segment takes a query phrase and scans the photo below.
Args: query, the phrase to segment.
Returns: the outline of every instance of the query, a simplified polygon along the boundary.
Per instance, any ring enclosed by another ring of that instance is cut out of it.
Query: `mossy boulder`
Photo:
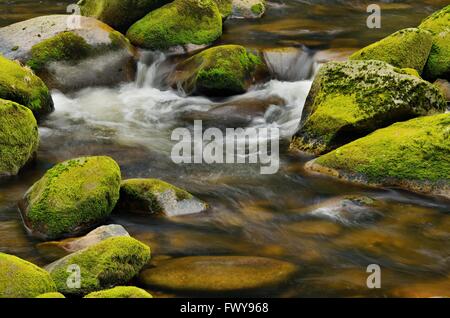
[[[314,80],[311,90],[304,107],[299,129],[292,141],[290,148],[316,154],[323,154],[358,138],[399,121],[407,120],[414,117],[446,111],[446,102],[440,90],[432,84],[391,65],[381,61],[356,61],[326,63],[321,69]]]
[[[130,81],[134,79],[136,66],[135,57],[135,49],[123,35],[102,22],[93,18],[78,16],[80,28],[71,28],[68,24],[69,17],[65,15],[52,15],[39,17],[10,25],[0,29],[0,52],[6,57],[26,64],[51,88],[55,88],[66,91],[92,86],[116,84],[123,81]]]
[[[426,30],[414,28],[401,30],[377,42],[354,53],[350,58],[350,60],[378,60],[386,62],[398,68],[409,68],[414,69],[420,74],[421,74],[429,56],[433,42],[432,34]]]
[[[0,99],[0,177],[11,176],[17,175],[20,169],[23,167],[35,157],[38,148],[39,140],[38,126],[36,120],[31,111],[27,108],[11,101]]]
[[[94,292],[87,295],[83,298],[102,298],[106,299],[111,298],[153,298],[151,294],[142,289],[132,286],[120,286],[111,289],[99,291],[100,292]]]
[[[433,80],[440,78],[450,80],[450,5],[435,13],[423,21],[419,28],[431,32],[433,36],[433,45],[427,62],[424,71],[424,77],[429,80]]]
[[[119,211],[125,211],[143,214],[154,214],[159,215],[174,216],[198,213],[205,211],[207,208],[207,204],[197,199],[191,194],[184,190],[158,179],[130,179],[122,182],[120,193],[120,198],[116,210]]]
[[[53,112],[53,102],[49,90],[42,80],[38,77],[28,68],[22,66],[17,62],[9,60],[0,55],[0,98],[13,101],[30,109],[36,117]]]
[[[232,4],[233,0],[213,0],[216,4],[223,19],[224,19],[231,15],[233,10]]]
[[[53,292],[57,290],[55,284],[48,273],[44,270],[31,263],[9,254],[0,253],[0,298],[34,298],[44,293]]]
[[[208,45],[220,37],[222,33],[222,17],[216,4],[213,0],[175,0],[175,1],[151,12],[143,18],[131,26],[127,32],[127,36],[134,45],[148,49],[155,50],[166,50],[173,47],[192,44],[199,45]]]
[[[111,237],[129,236],[129,233],[120,225],[111,224],[111,225],[101,226],[82,237],[76,238],[71,238],[60,241],[52,241],[40,243],[36,247],[40,254],[50,261],[54,261],[65,256],[96,244]]]
[[[232,5],[232,18],[245,18],[250,19],[255,18],[259,18],[263,16],[266,10],[266,0],[233,0]]]
[[[107,218],[113,209],[119,197],[121,177],[120,169],[116,162],[108,157],[81,157],[58,164],[51,169],[27,191],[23,199],[19,204],[24,224],[32,235],[45,239],[56,239],[78,235],[92,229]]]
[[[35,298],[50,299],[62,299],[66,297],[62,294],[58,292],[52,292],[50,293],[46,293],[38,296]]]
[[[360,183],[379,186],[399,187],[422,193],[440,195],[450,198],[450,114],[442,114],[422,117],[399,123],[377,131],[368,136],[355,141],[308,163],[306,168],[309,170]]]
[[[169,83],[173,88],[181,87],[186,94],[197,94],[213,96],[227,96],[237,94],[245,93],[251,84],[255,83],[259,77],[265,76],[268,72],[267,68],[259,56],[249,52],[244,47],[236,45],[224,45],[205,50],[182,62],[177,65],[174,71],[169,77]]]
[[[78,4],[80,7],[82,15],[95,18],[105,23],[113,28],[122,32],[126,32],[129,27],[134,23],[145,16],[149,12],[158,8],[172,1],[173,0],[92,0],[81,0]]]
[[[267,258],[239,256],[198,256],[174,259],[160,262],[157,267],[144,270],[140,275],[141,282],[146,286],[181,292],[212,293],[218,294],[251,291],[251,290],[272,288],[287,283],[291,276],[297,272],[297,267],[293,264],[286,262]]]
[[[47,266],[46,269],[50,274],[56,284],[58,291],[67,295],[85,295],[92,292],[110,288],[128,283],[133,277],[137,275],[150,258],[150,248],[146,245],[130,237],[112,237],[78,252],[69,255]],[[70,288],[78,286],[68,286],[67,281],[72,273],[68,271],[68,267],[73,264],[79,266],[81,279],[79,288]]]

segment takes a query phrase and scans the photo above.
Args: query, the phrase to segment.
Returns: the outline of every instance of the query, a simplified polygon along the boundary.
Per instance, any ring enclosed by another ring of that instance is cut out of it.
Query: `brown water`
[[[170,219],[132,216],[125,213],[111,217],[111,223],[120,223],[135,237],[150,245],[154,258],[199,255],[250,255],[271,257],[296,263],[300,269],[298,275],[278,289],[254,291],[253,296],[303,297],[316,296],[359,297],[450,295],[450,202],[442,199],[422,196],[394,189],[375,189],[356,186],[326,178],[308,175],[303,170],[304,162],[310,159],[285,152],[286,142],[295,130],[304,100],[308,92],[310,81],[286,82],[272,81],[232,100],[266,100],[273,97],[282,98],[285,104],[281,110],[256,118],[251,126],[277,126],[282,129],[283,141],[280,172],[271,176],[259,175],[259,167],[251,165],[174,165],[170,159],[170,133],[174,127],[192,125],[181,118],[186,111],[205,110],[218,103],[201,97],[187,98],[160,86],[160,73],[165,64],[170,64],[164,56],[149,54],[141,63],[137,82],[113,88],[91,88],[68,95],[53,92],[56,111],[40,125],[41,143],[37,163],[15,179],[0,184],[0,251],[14,254],[44,266],[49,261],[35,249],[38,242],[26,235],[21,224],[16,204],[26,190],[56,162],[82,155],[109,155],[119,162],[124,177],[157,177],[185,188],[212,206],[207,213]],[[403,27],[414,26],[425,16],[449,1],[390,1],[384,5],[383,29],[369,32],[363,25],[367,15],[361,1],[285,1],[282,7],[280,2],[271,2],[267,16],[259,21],[228,21],[222,41],[258,46],[305,45],[313,49],[333,47],[359,47]],[[1,25],[42,14],[64,12],[64,1],[6,1],[0,1]],[[377,263],[382,269],[382,289],[370,291],[366,286],[366,266]],[[334,208],[341,196],[362,195],[375,199],[375,205]],[[174,293],[152,290],[156,295],[169,296]]]

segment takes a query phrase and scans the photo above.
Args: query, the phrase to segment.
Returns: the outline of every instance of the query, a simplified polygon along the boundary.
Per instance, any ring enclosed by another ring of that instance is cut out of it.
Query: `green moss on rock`
[[[25,224],[32,234],[42,238],[53,239],[77,235],[91,229],[109,216],[119,197],[121,177],[119,167],[115,161],[108,157],[82,157],[58,164],[47,172],[44,176],[29,189],[20,205],[22,214]]]
[[[44,270],[31,263],[14,256],[2,253],[0,253],[0,298],[34,298],[44,293],[52,292],[56,291],[56,287],[49,274]]]
[[[111,298],[153,298],[151,294],[142,289],[136,287],[130,286],[121,286],[110,289],[91,293],[83,298],[106,298],[104,299]]]
[[[0,177],[17,175],[20,169],[33,159],[37,151],[39,142],[38,125],[31,111],[26,107],[10,101],[0,99]]]
[[[427,61],[432,46],[433,40],[431,33],[426,30],[423,30],[415,28],[409,28],[397,32],[377,42],[354,53],[350,58],[350,60],[378,60],[386,62],[398,68],[409,68],[414,69],[421,74]]]
[[[221,36],[222,32],[222,17],[216,4],[211,0],[175,0],[175,1],[149,13],[148,15],[131,26],[127,33],[127,36],[133,44],[144,48],[158,50],[164,50],[174,46],[191,44],[202,45],[209,44]]]
[[[223,18],[225,19],[226,18],[232,14],[232,0],[213,0],[216,4],[222,17]]]
[[[47,293],[37,296],[36,298],[53,299],[62,299],[66,297],[62,294],[58,292],[50,292],[52,293]]]
[[[149,12],[158,8],[172,1],[170,0],[92,0],[81,0],[78,4],[80,7],[82,15],[95,18],[107,24],[117,30],[124,32],[134,23],[143,17]]]
[[[150,258],[150,248],[146,245],[130,237],[113,237],[80,251],[67,256],[51,264],[46,267],[56,284],[58,291],[67,295],[82,295],[101,290],[128,283],[133,277],[137,275]],[[76,264],[80,268],[81,282],[80,288],[71,288],[67,286],[67,280],[72,273],[67,272],[68,265]]]
[[[0,98],[13,101],[30,109],[36,117],[38,116],[50,113],[53,109],[53,102],[49,90],[39,77],[36,76],[30,69],[23,67],[18,63],[9,60],[0,55]]]
[[[181,86],[186,93],[191,94],[201,94],[215,96],[224,96],[244,93],[255,80],[258,73],[264,73],[266,70],[266,66],[259,57],[247,51],[244,47],[236,45],[224,45],[205,50],[178,64],[174,72],[169,80],[173,87]]]
[[[446,102],[440,90],[430,83],[381,61],[349,61],[347,62],[331,62],[324,65],[316,77],[305,105],[299,129],[291,144],[291,149],[295,149],[316,154],[322,154],[376,130],[399,121],[410,119],[418,116],[443,112],[446,108]]]
[[[385,186],[396,186],[423,193],[438,194],[450,197],[450,113],[417,118],[409,121],[398,123],[383,129],[378,130],[370,135],[355,141],[317,159],[307,165],[308,169],[352,181]]]
[[[433,80],[440,78],[450,80],[450,5],[436,12],[432,15],[423,21],[419,28],[425,30],[430,31],[433,35],[433,45],[426,65],[424,71],[424,76],[426,79]]]

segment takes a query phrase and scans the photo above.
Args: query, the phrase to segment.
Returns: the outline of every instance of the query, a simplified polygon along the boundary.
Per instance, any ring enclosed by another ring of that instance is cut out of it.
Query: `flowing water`
[[[360,47],[400,28],[417,25],[421,19],[449,1],[383,1],[383,28],[373,32],[365,28],[367,1],[289,1],[269,2],[267,17],[257,21],[233,20],[226,22],[222,43],[238,43],[253,47],[303,46],[302,63],[274,59],[274,69],[290,71],[277,79],[254,87],[246,94],[222,100],[213,100],[203,97],[186,97],[181,93],[164,86],[164,77],[173,66],[173,59],[160,53],[142,52],[136,81],[111,88],[89,88],[68,94],[53,91],[56,111],[40,123],[41,144],[36,164],[16,178],[0,184],[0,251],[17,255],[43,266],[49,261],[35,249],[38,242],[25,235],[15,204],[27,189],[57,162],[82,155],[108,155],[117,160],[122,169],[123,178],[156,177],[185,188],[211,205],[207,213],[171,218],[152,218],[125,214],[114,215],[109,222],[121,224],[135,237],[150,245],[155,259],[196,255],[247,255],[271,257],[296,263],[300,270],[296,276],[278,289],[253,291],[252,296],[302,297],[313,296],[355,297],[362,296],[403,296],[418,290],[446,296],[450,288],[450,203],[443,199],[421,196],[400,190],[366,188],[306,174],[302,167],[310,158],[286,152],[289,138],[295,132],[316,66],[312,56],[317,49]],[[174,127],[192,128],[193,119],[199,117],[209,126],[227,127],[244,123],[250,127],[279,127],[282,135],[280,171],[274,175],[261,175],[258,165],[176,165],[169,159],[173,143],[170,137]],[[0,24],[4,25],[42,14],[64,12],[67,1],[0,1]],[[382,289],[371,290],[366,287],[366,269],[369,264],[379,264],[382,269]],[[375,200],[375,205],[366,206],[342,200],[343,195],[367,196]],[[250,106],[252,115],[226,110],[226,106],[239,104]],[[205,112],[219,106],[225,110],[212,116]],[[164,291],[151,290],[158,296],[175,296]]]

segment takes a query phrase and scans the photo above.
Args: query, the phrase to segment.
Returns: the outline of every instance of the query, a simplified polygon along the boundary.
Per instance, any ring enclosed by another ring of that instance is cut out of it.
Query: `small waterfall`
[[[141,88],[144,87],[162,88],[164,85],[165,79],[170,72],[173,68],[167,59],[167,56],[161,52],[141,51],[141,57],[138,62],[136,78],[136,86]]]
[[[306,49],[290,47],[292,48],[272,49],[268,49],[263,52],[264,58],[272,74],[277,80],[293,82],[310,79],[313,76],[315,68],[315,63],[313,58],[313,54]]]

